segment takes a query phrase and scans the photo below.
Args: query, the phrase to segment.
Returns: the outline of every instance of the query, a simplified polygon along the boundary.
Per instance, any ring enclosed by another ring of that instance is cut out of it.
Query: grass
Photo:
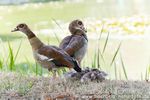
[[[114,55],[110,64],[111,66],[113,64],[118,53],[120,49],[121,43],[120,43],[115,53],[114,54]]]
[[[37,77],[20,75],[12,73],[7,74],[5,73],[1,73],[0,76],[0,99],[4,100],[5,99],[17,100],[26,99],[42,99],[42,98],[46,99],[51,98],[51,99],[58,98],[56,99],[76,98],[81,99],[86,98],[91,99],[89,98],[110,99],[112,100],[121,99],[125,100],[130,99],[148,99],[150,98],[149,94],[150,96],[149,90],[150,92],[150,86],[149,82],[143,81],[120,81],[106,80],[102,82],[94,82],[84,83],[86,84],[81,83],[77,80],[66,80],[62,79],[52,80],[48,77]]]
[[[126,71],[124,63],[122,57],[120,57],[123,70],[124,74],[126,79],[128,80],[127,72]]]

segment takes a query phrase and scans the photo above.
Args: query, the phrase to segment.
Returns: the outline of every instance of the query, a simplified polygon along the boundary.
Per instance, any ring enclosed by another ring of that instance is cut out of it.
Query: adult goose
[[[36,36],[26,24],[22,23],[18,25],[17,25],[15,29],[13,30],[12,31],[12,32],[19,31],[23,32],[23,33],[27,36],[32,48],[33,54],[34,57],[37,62],[37,63],[41,64],[45,69],[46,67],[49,71],[53,70],[54,74],[55,77],[56,75],[56,69],[59,68],[63,67],[72,68],[76,71],[79,72],[81,72],[81,69],[78,63],[75,59],[71,57],[63,50],[55,46],[49,45],[44,44],[41,40],[37,37]]]
[[[82,21],[77,19],[78,20],[73,20],[69,25],[69,30],[71,34],[70,36],[66,36],[61,42],[59,46],[60,48],[64,50],[72,57],[76,59],[79,63],[80,66],[81,62],[85,55],[87,50],[88,42],[87,36],[86,34],[87,30],[86,30]]]

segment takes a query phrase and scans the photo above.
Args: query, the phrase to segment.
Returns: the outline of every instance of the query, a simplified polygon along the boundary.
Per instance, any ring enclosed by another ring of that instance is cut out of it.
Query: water
[[[130,16],[137,15],[148,15],[150,12],[150,5],[149,7],[150,1],[148,0],[96,0],[100,2],[98,2],[95,4],[94,2],[90,2],[91,7],[89,7],[89,17],[107,18],[118,17]]]
[[[118,72],[117,73],[119,76],[119,70],[121,70],[121,73],[124,78],[124,76],[123,71],[121,66],[122,66],[120,59],[120,54],[122,58],[124,63],[128,78],[131,80],[141,80],[141,76],[143,76],[144,80],[145,78],[146,69],[148,69],[150,64],[150,47],[149,42],[150,44],[150,38],[146,37],[148,36],[143,36],[141,37],[136,37],[138,38],[132,37],[124,38],[121,40],[116,40],[115,38],[111,39],[110,43],[109,44],[107,49],[108,49],[107,53],[112,52],[114,52],[114,47],[118,47],[116,46],[119,45],[120,41],[122,43],[119,54],[118,53],[118,58],[116,60]],[[112,76],[110,77],[115,78],[114,75],[114,71],[110,72]],[[114,70],[114,67],[111,69]]]

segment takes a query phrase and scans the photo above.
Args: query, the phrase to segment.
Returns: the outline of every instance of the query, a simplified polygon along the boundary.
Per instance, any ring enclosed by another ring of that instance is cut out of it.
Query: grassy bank
[[[106,80],[102,82],[96,82],[82,83],[78,82],[80,81],[59,79],[55,80],[50,79],[50,77],[37,77],[25,76],[12,73],[7,74],[1,73],[0,76],[0,99],[2,100],[6,99],[17,100],[29,99],[27,100],[35,99],[39,99],[50,100],[55,98],[60,99],[66,99],[73,100],[78,98],[79,99],[88,99],[93,98],[92,100],[95,98],[99,99],[103,98],[107,100],[114,100],[119,99],[123,100],[132,99],[149,99],[150,97],[150,86],[149,82],[143,81],[131,81],[111,80]]]

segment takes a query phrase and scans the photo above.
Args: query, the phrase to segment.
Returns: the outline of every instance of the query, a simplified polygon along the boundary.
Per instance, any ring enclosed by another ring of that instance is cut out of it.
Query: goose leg
[[[52,79],[55,79],[57,75],[56,71],[58,70],[54,69],[50,69],[52,68],[48,69],[50,73],[51,71],[52,75]]]
[[[53,79],[57,79],[57,69],[53,69],[52,71],[53,75]]]

